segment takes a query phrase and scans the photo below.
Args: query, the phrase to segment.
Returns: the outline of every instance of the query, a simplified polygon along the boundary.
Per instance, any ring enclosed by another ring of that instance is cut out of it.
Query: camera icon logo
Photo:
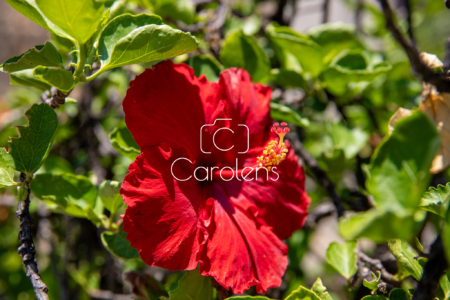
[[[211,152],[208,152],[204,150],[202,145],[204,130],[205,132],[205,128],[216,126],[217,121],[232,121],[232,119],[230,119],[220,118],[215,120],[213,124],[207,124],[203,125],[200,129],[200,147],[201,151],[205,154],[211,154]],[[229,131],[234,134],[235,133],[231,128],[225,127],[219,127],[214,133],[212,137],[212,140],[214,145],[218,150],[223,151],[228,151],[234,148],[234,145],[233,145],[227,149],[223,149],[217,146],[215,139],[218,132],[222,131],[220,130],[225,130]],[[246,135],[247,137],[247,144],[246,142],[247,147],[245,151],[241,152],[238,152],[238,154],[242,154],[246,153],[249,149],[249,129],[247,125],[243,124],[238,124],[239,127],[244,127],[247,133]]]

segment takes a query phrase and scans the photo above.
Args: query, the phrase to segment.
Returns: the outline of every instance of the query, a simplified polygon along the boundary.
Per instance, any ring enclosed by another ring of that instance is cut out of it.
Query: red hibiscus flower
[[[148,265],[173,270],[191,270],[199,267],[202,275],[214,277],[218,283],[227,288],[232,288],[235,293],[242,293],[255,284],[259,293],[265,292],[268,288],[279,286],[287,265],[287,247],[282,241],[303,225],[310,200],[304,190],[304,173],[288,144],[271,142],[278,139],[275,133],[271,132],[272,121],[269,114],[271,88],[252,83],[249,75],[245,70],[232,68],[221,73],[219,83],[208,82],[204,76],[196,78],[192,69],[184,64],[175,65],[169,60],[149,69],[132,81],[123,104],[126,123],[142,152],[130,166],[121,190],[124,201],[128,206],[124,218],[124,229],[132,246],[138,249],[141,257]],[[278,128],[280,135],[284,135],[284,123],[282,128]],[[255,166],[265,166],[268,168],[255,170]]]

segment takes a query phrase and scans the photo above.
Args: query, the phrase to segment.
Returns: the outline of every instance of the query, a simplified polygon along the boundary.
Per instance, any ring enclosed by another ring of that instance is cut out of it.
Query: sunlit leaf
[[[99,72],[120,66],[164,60],[176,56],[190,52],[197,48],[197,40],[191,34],[176,30],[166,25],[161,25],[161,19],[157,16],[144,14],[133,16],[128,14],[124,14],[117,17],[110,21],[100,34],[98,50],[100,58],[101,66]]]
[[[9,73],[10,79],[10,84],[13,85],[19,85],[29,87],[33,87],[37,89],[42,91],[51,89],[51,85],[38,79],[34,74],[34,70],[28,69],[27,70],[19,71],[13,73]]]
[[[339,231],[342,237],[346,239],[354,239],[362,237],[370,238],[377,243],[382,243],[389,239],[396,238],[407,240],[411,239],[420,228],[420,222],[415,221],[415,216],[410,212],[405,210],[393,211],[386,211],[374,208],[366,212],[357,213],[341,219],[339,223]]]
[[[333,300],[327,291],[327,289],[323,284],[321,279],[320,278],[316,278],[318,279],[316,280],[311,288],[311,291],[315,294],[322,300]]]
[[[135,141],[131,133],[126,126],[125,122],[123,120],[110,134],[109,136],[113,147],[122,155],[129,158],[134,161],[136,157],[141,153],[140,148]]]
[[[40,65],[42,66],[63,68],[61,56],[52,43],[48,42],[44,45],[39,45],[18,56],[13,57],[7,60],[0,66],[0,70],[2,69],[8,72],[14,72],[26,69],[32,69]]]
[[[75,82],[73,76],[71,72],[63,69],[53,69],[45,67],[37,66],[33,71],[35,77],[42,81],[47,83],[61,91],[65,92],[69,92],[74,86]]]
[[[374,197],[376,205],[392,211],[408,208],[414,210],[416,209],[423,193],[427,189],[430,179],[429,168],[439,146],[439,136],[431,120],[423,114],[419,112],[415,112],[410,116],[398,122],[393,133],[380,144],[372,158],[370,168],[370,177],[367,182],[367,189]]]
[[[327,250],[326,255],[326,259],[328,264],[329,264],[346,279],[349,280],[352,276],[356,274],[357,270],[356,262],[357,258],[356,252],[357,242],[355,241],[349,241],[341,244],[334,242],[330,244]]]
[[[99,196],[105,208],[109,210],[113,216],[117,211],[123,204],[123,200],[120,194],[120,188],[121,184],[119,182],[107,180],[101,183],[99,187]]]
[[[445,217],[446,212],[450,198],[450,182],[446,186],[438,185],[437,188],[433,187],[430,187],[427,192],[424,193],[422,197],[420,202],[419,207],[423,209],[434,213],[441,216],[441,217]]]
[[[363,47],[362,43],[356,38],[355,29],[355,25],[339,22],[332,23],[326,23],[321,25],[315,26],[308,30],[308,36],[315,42],[322,47],[322,51],[324,56],[324,61],[327,63],[331,61],[335,56],[345,49],[362,49]]]
[[[267,25],[266,31],[282,67],[287,70],[295,71],[301,74],[310,74],[314,77],[317,77],[323,69],[324,66],[322,48],[310,38],[306,36],[296,32],[292,29],[288,27],[276,27],[272,25]]]
[[[293,291],[289,296],[284,299],[286,300],[320,300],[322,299],[313,292],[301,286],[297,289],[298,290]]]
[[[210,277],[200,275],[199,270],[193,270],[187,272],[185,276],[179,281],[178,286],[175,290],[169,292],[169,300],[214,300],[214,289],[213,289]]]
[[[369,281],[366,279],[364,279],[363,284],[365,287],[373,291],[379,290],[378,289],[378,284],[379,284],[381,279],[381,275],[380,271],[377,271],[377,275],[376,275],[372,272],[370,272],[370,274],[372,278],[373,279]]]
[[[242,31],[237,31],[227,37],[220,53],[220,59],[225,68],[235,67],[246,69],[250,74],[254,82],[266,82],[270,73],[270,63],[269,59],[257,42],[253,37],[245,35]]]
[[[7,186],[17,185],[17,184],[14,180],[15,163],[13,158],[4,148],[0,148],[0,188]]]
[[[444,299],[442,300],[449,300],[450,298],[450,270],[447,270],[441,278],[440,281],[440,285],[442,289],[444,294]]]
[[[29,124],[28,126],[18,126],[17,128],[20,134],[19,138],[11,138],[9,145],[9,153],[14,159],[16,170],[27,174],[33,174],[38,170],[47,156],[50,150],[55,133],[58,126],[58,119],[56,114],[52,108],[46,104],[34,104],[25,114],[28,120]]]
[[[86,207],[90,206],[92,208],[96,207],[97,195],[97,190],[96,188],[87,177],[74,175],[69,173],[65,174],[52,174],[47,173],[43,174],[37,174],[33,180],[31,186],[31,190],[35,196],[44,201],[51,204],[55,204],[66,214],[78,217],[86,217]]]
[[[193,56],[189,58],[188,63],[194,70],[195,76],[199,77],[204,74],[208,81],[213,81],[217,82],[219,78],[220,73],[223,67],[221,66],[219,62],[212,57],[208,55],[200,55],[198,56]]]
[[[409,272],[416,280],[420,280],[423,272],[423,268],[415,258],[418,256],[418,253],[405,241],[398,239],[393,239],[389,241],[388,245],[391,252],[397,260],[398,264],[402,266],[402,268]]]
[[[36,0],[36,3],[43,15],[62,30],[68,36],[73,40],[77,41],[79,44],[83,44],[87,42],[89,38],[93,35],[101,21],[103,13],[104,7],[103,1],[89,0],[79,0],[75,1],[71,0]]]
[[[291,123],[297,126],[304,127],[309,126],[309,120],[305,117],[301,115],[298,111],[293,109],[288,106],[282,105],[275,102],[271,102],[270,105],[270,112],[271,116],[274,120],[281,121],[289,123]]]

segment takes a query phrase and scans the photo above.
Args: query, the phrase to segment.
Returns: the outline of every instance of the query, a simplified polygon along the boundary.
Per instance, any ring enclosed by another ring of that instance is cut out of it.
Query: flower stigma
[[[270,171],[272,167],[278,165],[285,159],[288,152],[285,145],[284,141],[284,137],[286,133],[290,131],[285,122],[282,122],[280,127],[279,123],[274,123],[270,131],[277,134],[279,138],[278,142],[274,140],[270,141],[268,145],[265,148],[262,156],[257,157],[257,164],[261,167],[266,167]]]

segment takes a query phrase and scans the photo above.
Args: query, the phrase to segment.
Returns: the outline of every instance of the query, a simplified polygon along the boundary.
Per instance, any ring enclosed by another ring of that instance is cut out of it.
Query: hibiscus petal
[[[207,199],[195,180],[176,181],[171,174],[171,165],[175,157],[182,157],[183,153],[176,149],[164,149],[160,147],[143,148],[143,153],[137,157],[136,161],[130,165],[130,172],[126,177],[121,188],[121,193],[125,202],[128,206],[124,218],[124,231],[128,232],[127,239],[131,242],[131,246],[138,249],[141,257],[148,265],[162,267],[170,270],[193,269],[197,267],[196,255],[205,240],[205,231],[199,230],[199,212],[204,216],[202,199]],[[174,172],[180,176],[184,174],[184,179],[189,177],[191,170],[177,163],[174,168]]]
[[[278,165],[274,171],[280,175],[277,181],[271,181],[277,178],[276,174],[271,174],[268,181],[265,176],[258,177],[258,180],[248,181],[242,186],[241,196],[250,199],[258,208],[258,217],[262,218],[272,229],[277,236],[281,239],[285,239],[291,236],[293,232],[301,228],[305,222],[310,201],[305,190],[305,175],[303,169],[299,164],[298,159],[288,141],[285,142],[289,151],[285,160]]]
[[[278,239],[268,226],[260,224],[252,212],[256,207],[249,209],[250,203],[246,203],[247,207],[241,203],[236,202],[217,184],[214,189],[215,197],[213,221],[208,228],[208,240],[205,247],[199,257],[201,274],[207,276],[213,276],[219,284],[227,288],[232,288],[234,293],[240,294],[255,284],[259,293],[264,293],[269,287],[278,287],[281,283],[281,278],[287,268],[287,246]]]
[[[250,148],[257,147],[263,144],[267,139],[270,133],[269,129],[271,125],[271,120],[269,112],[269,103],[271,99],[271,90],[269,87],[252,83],[251,78],[247,71],[242,69],[233,68],[225,70],[221,73],[219,81],[220,89],[219,99],[225,99],[225,115],[233,120],[231,128],[238,131],[238,124],[244,124],[249,128],[250,140]],[[247,142],[246,138],[237,135],[230,141],[235,147],[240,149],[245,148]]]
[[[204,76],[196,78],[192,69],[184,64],[175,65],[170,61],[165,61],[147,70],[130,83],[130,87],[124,100],[123,105],[126,123],[136,141],[141,148],[156,145],[164,142],[173,147],[185,147],[188,151],[190,158],[197,157],[200,150],[199,143],[200,127],[206,123],[202,100],[207,100],[212,107],[217,102],[216,97],[217,83],[209,83]]]

